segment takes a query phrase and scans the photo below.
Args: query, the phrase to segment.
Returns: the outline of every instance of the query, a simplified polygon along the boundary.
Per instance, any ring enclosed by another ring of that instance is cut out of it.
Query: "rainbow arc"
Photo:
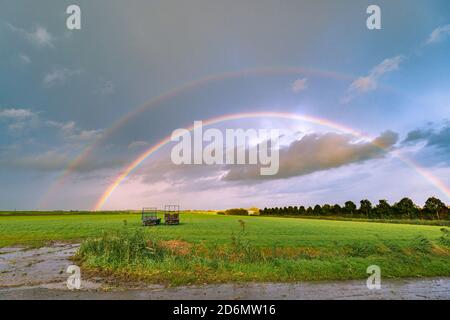
[[[322,118],[286,112],[265,112],[249,112],[224,115],[205,120],[203,120],[203,125],[208,126],[228,121],[252,118],[272,118],[287,119],[306,122],[330,128],[339,131],[343,133],[350,134],[355,137],[372,141],[374,145],[385,150],[385,146],[376,143],[376,140],[354,129],[332,121]],[[153,154],[171,142],[171,135],[169,135],[145,151],[121,171],[121,172],[106,189],[94,205],[93,210],[96,211],[101,210],[103,206],[111,196],[118,186],[135,170],[147,159]],[[425,169],[410,159],[397,152],[394,155],[418,173],[443,193],[446,197],[450,199],[450,189],[440,180]],[[194,126],[184,128],[189,131],[194,131]]]

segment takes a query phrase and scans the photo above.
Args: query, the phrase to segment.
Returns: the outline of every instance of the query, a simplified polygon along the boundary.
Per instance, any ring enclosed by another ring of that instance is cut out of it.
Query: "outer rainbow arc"
[[[239,78],[247,76],[254,76],[296,74],[300,74],[334,79],[339,80],[345,80],[352,81],[356,77],[331,71],[324,71],[315,69],[298,67],[263,67],[265,68],[243,69],[245,70],[226,72],[221,74],[209,76],[189,82],[168,91],[154,98],[127,114],[116,122],[99,138],[91,144],[78,156],[70,163],[65,171],[59,176],[57,180],[50,188],[40,201],[39,207],[45,207],[47,202],[51,195],[63,185],[65,181],[70,175],[86,158],[90,156],[97,146],[102,142],[106,140],[115,132],[131,120],[141,113],[165,101],[184,93],[205,85],[209,83],[216,82],[228,79]]]
[[[260,118],[267,117],[289,119],[303,121],[312,123],[332,128],[359,138],[373,139],[351,128],[345,126],[325,119],[292,113],[284,112],[250,112],[246,113],[239,113],[221,116],[202,121],[204,125],[210,125],[225,121],[235,120],[247,118]],[[144,152],[123,170],[110,186],[106,189],[93,208],[94,211],[100,210],[114,191],[126,178],[130,174],[144,161],[151,155],[167,144],[171,142],[171,136],[168,136]],[[442,192],[450,199],[450,190],[443,182],[426,170],[415,163],[411,160],[398,153],[394,153],[395,156],[414,169],[423,177]],[[376,146],[385,150],[384,146],[371,142]],[[192,131],[195,127],[190,125],[187,130]]]

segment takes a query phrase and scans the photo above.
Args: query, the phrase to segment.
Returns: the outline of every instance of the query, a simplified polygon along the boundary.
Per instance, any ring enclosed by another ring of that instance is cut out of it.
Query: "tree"
[[[342,214],[342,210],[339,204],[336,204],[332,207],[331,212],[332,210],[332,215],[338,216]]]
[[[306,210],[304,206],[300,206],[299,211],[299,215],[305,215],[306,214]]]
[[[361,214],[366,216],[367,217],[371,217],[372,215],[372,205],[370,201],[366,199],[360,201],[360,208],[359,210]]]
[[[387,218],[391,216],[392,212],[390,204],[386,201],[388,200],[379,200],[379,202],[375,209],[376,209],[376,214],[378,217],[379,218]]]
[[[416,206],[412,200],[408,198],[404,198],[399,201],[399,202],[394,204],[394,210],[395,208],[397,214],[401,216],[403,218],[409,218],[409,219],[417,217],[417,211],[418,211]]]
[[[287,214],[290,215],[294,214],[294,211],[292,206],[289,206],[287,209]]]
[[[240,208],[235,208],[231,209],[225,210],[225,215],[248,215],[248,211],[246,209]]]
[[[316,204],[314,207],[313,213],[315,214],[313,215],[320,216],[322,213],[322,209],[320,205]]]
[[[434,197],[431,197],[426,200],[424,208],[425,211],[430,213],[433,216],[437,216],[435,217],[439,220],[440,218],[440,213],[448,214],[447,213],[448,209],[444,203],[440,200],[439,199]]]
[[[344,205],[344,210],[346,214],[353,215],[355,213],[356,209],[356,205],[351,201],[346,201]]]
[[[322,215],[329,216],[327,215],[331,215],[331,206],[328,204],[324,204],[322,207]]]

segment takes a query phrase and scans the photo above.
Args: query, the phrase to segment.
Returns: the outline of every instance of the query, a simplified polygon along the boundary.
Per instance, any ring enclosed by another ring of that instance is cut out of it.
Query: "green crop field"
[[[166,239],[179,239],[190,242],[202,242],[206,244],[225,243],[230,240],[230,235],[241,230],[238,220],[246,221],[245,227],[247,238],[256,246],[310,246],[314,247],[333,246],[337,243],[342,244],[358,242],[373,243],[381,240],[392,241],[400,245],[405,245],[418,234],[435,241],[441,234],[440,227],[430,226],[358,222],[318,220],[291,218],[222,216],[211,214],[182,214],[180,226],[169,226],[147,227],[146,231]],[[78,241],[91,236],[99,236],[104,231],[117,230],[122,228],[125,220],[129,228],[141,228],[140,215],[124,213],[120,214],[85,214],[10,216],[0,217],[0,246],[4,246],[17,244],[40,245],[48,241]]]
[[[145,278],[155,282],[167,282],[172,284],[210,282],[243,281],[284,281],[361,278],[366,277],[366,267],[372,264],[380,265],[385,276],[392,277],[427,276],[450,276],[450,260],[448,235],[443,227],[432,226],[345,221],[318,220],[294,218],[223,216],[214,214],[190,213],[181,214],[181,225],[175,226],[141,227],[140,214],[116,213],[25,215],[21,216],[7,215],[0,216],[0,247],[15,245],[39,246],[51,241],[61,241],[80,242],[88,239],[81,247],[79,257],[87,269]],[[170,240],[187,250],[188,254],[166,247]]]

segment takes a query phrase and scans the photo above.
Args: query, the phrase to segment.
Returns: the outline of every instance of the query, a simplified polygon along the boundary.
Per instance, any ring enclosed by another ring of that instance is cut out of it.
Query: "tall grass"
[[[450,249],[450,233],[448,229],[446,228],[441,228],[442,235],[438,240],[439,244],[441,244],[443,246],[449,247]]]
[[[349,279],[367,277],[365,271],[368,265],[377,264],[381,266],[385,275],[392,277],[424,275],[450,275],[448,233],[444,234],[438,241],[434,242],[420,235],[411,240],[408,246],[399,246],[394,243],[380,239],[377,243],[356,242],[339,245],[331,248],[289,247],[256,247],[247,237],[245,222],[240,222],[241,231],[231,233],[228,243],[211,246],[200,244],[192,244],[179,240],[167,240],[159,239],[145,229],[130,229],[125,226],[120,230],[103,233],[100,237],[88,239],[81,245],[78,256],[86,267],[102,270],[114,270],[128,277],[134,275],[148,278],[150,282],[163,282],[175,285],[194,283],[238,281],[283,281]],[[432,252],[434,248],[439,248],[438,252]]]
[[[80,257],[89,259],[96,264],[103,265],[114,268],[133,265],[140,265],[143,261],[150,260],[163,260],[165,253],[165,249],[159,245],[160,242],[153,240],[149,240],[143,229],[130,229],[125,226],[120,230],[107,232],[103,232],[102,236],[98,238],[91,238],[82,243],[78,253]]]

